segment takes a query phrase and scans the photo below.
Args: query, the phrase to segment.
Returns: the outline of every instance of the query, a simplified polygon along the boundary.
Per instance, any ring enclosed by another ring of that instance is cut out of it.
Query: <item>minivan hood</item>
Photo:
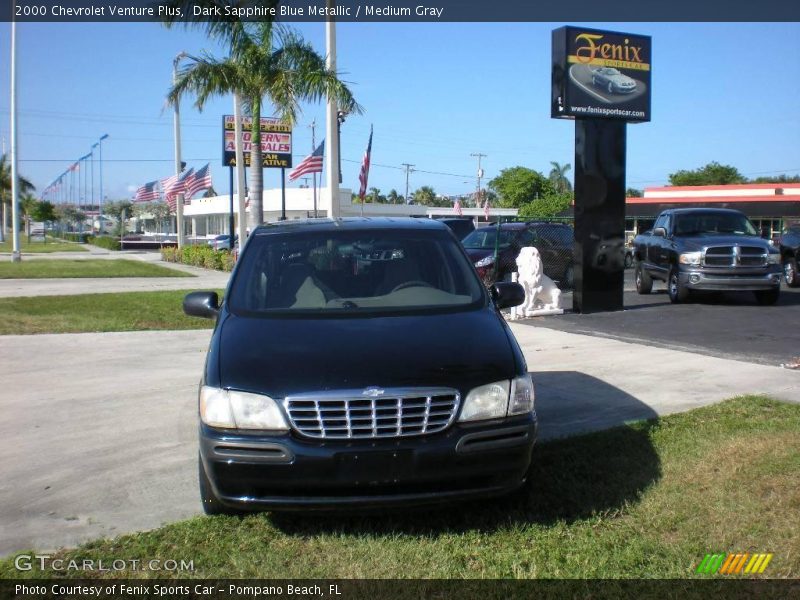
[[[299,393],[341,389],[361,389],[373,386],[386,387],[452,386],[464,394],[473,387],[495,381],[512,378],[516,371],[514,355],[504,325],[492,307],[448,314],[363,317],[313,318],[294,317],[290,318],[227,316],[216,334],[220,387],[262,393],[277,398]]]

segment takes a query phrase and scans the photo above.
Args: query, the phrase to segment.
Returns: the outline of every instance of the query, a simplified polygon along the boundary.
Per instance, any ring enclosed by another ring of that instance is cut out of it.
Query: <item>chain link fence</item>
[[[573,220],[569,218],[551,218],[525,219],[517,217],[502,217],[497,220],[477,229],[461,241],[486,286],[498,281],[511,281],[511,274],[517,271],[516,260],[522,248],[530,246],[537,248],[543,265],[543,272],[562,290],[572,289],[574,282],[574,237]]]

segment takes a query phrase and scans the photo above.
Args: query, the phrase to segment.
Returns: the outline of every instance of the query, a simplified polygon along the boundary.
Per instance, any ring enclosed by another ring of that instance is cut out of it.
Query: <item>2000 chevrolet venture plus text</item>
[[[217,318],[199,391],[201,496],[206,513],[259,509],[321,508],[419,504],[508,492],[524,483],[537,431],[533,385],[521,350],[498,310],[523,303],[524,292],[517,283],[497,283],[487,292],[455,237],[445,225],[426,219],[347,219],[308,221],[258,227],[246,243],[221,305],[213,291],[188,294],[183,307],[188,315]]]

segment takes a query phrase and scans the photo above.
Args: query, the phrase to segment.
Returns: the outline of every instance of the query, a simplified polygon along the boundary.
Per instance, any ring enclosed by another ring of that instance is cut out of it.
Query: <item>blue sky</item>
[[[563,23],[449,23],[393,24],[341,23],[337,25],[338,67],[367,113],[349,118],[342,128],[343,186],[358,188],[358,169],[372,123],[375,128],[370,186],[405,191],[404,162],[416,164],[410,188],[431,184],[441,194],[465,193],[475,189],[476,151],[489,155],[482,162],[488,179],[504,168],[522,165],[547,173],[552,161],[573,163],[574,123],[549,118],[550,31]],[[638,188],[666,183],[669,172],[697,167],[713,160],[733,165],[750,177],[777,172],[800,174],[800,23],[749,23],[573,23],[653,36],[652,122],[628,126],[628,186]],[[164,109],[164,96],[170,82],[172,58],[181,50],[223,52],[199,32],[147,24],[25,24],[18,25],[20,171],[41,189],[83,154],[105,132],[111,137],[104,144],[104,184],[109,199],[126,198],[137,185],[172,173],[172,111]],[[183,155],[195,169],[211,161],[216,190],[227,193],[227,170],[221,166],[221,115],[233,112],[230,97],[212,100],[201,114],[187,101],[182,106]],[[8,140],[10,24],[0,25],[0,134]],[[295,164],[311,149],[310,121],[317,121],[317,141],[324,135],[324,106],[307,106],[294,132]],[[310,23],[295,27],[324,54],[324,23]],[[265,170],[266,186],[279,186],[279,171]]]

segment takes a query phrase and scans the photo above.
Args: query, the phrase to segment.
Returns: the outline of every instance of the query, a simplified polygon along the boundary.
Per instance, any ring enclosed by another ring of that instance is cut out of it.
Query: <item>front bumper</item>
[[[782,271],[780,265],[770,265],[766,267],[754,268],[719,269],[691,267],[682,266],[679,272],[681,283],[692,290],[727,291],[747,291],[770,290],[780,287]]]
[[[412,506],[502,494],[512,491],[524,483],[537,433],[537,419],[534,414],[471,425],[456,423],[442,433],[408,438],[347,441],[306,440],[293,432],[280,435],[247,435],[200,426],[200,452],[203,465],[214,493],[221,502],[236,509],[269,510],[357,508],[379,506]]]

